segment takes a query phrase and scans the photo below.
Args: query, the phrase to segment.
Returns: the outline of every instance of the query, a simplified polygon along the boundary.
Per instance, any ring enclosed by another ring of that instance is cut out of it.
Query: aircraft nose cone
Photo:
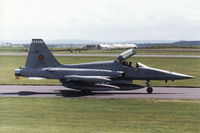
[[[171,74],[175,77],[177,78],[175,79],[190,79],[195,78],[193,76],[182,74],[173,72]]]

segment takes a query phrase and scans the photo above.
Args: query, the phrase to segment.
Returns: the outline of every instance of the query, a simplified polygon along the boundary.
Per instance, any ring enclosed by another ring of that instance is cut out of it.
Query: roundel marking
[[[39,55],[38,58],[40,61],[44,61],[44,55]]]

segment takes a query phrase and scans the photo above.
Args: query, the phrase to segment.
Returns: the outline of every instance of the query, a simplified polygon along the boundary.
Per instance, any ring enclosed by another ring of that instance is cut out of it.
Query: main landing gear
[[[151,81],[147,80],[146,84],[148,88],[147,87],[147,91],[150,95],[153,91],[153,88],[151,87],[150,82]]]

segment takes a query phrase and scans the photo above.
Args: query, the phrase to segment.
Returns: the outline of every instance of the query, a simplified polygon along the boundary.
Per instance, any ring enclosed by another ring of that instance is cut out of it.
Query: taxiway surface
[[[62,86],[41,86],[21,85],[0,85],[0,97],[37,97],[41,98],[58,97],[66,97],[70,98],[74,97],[81,98],[152,98],[173,99],[200,99],[200,88],[193,88],[173,87],[154,87],[154,90],[152,94],[147,94],[146,91],[146,87],[142,89],[138,90],[114,91],[103,91],[99,92],[95,91],[90,95],[83,95],[80,91],[76,90],[69,89]]]

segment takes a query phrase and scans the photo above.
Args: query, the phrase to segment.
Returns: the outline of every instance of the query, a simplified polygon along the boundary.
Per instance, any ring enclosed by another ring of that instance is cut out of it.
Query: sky
[[[66,40],[71,39],[87,40],[106,41],[117,41],[140,40],[200,40],[200,0],[0,0],[0,40],[28,40],[34,38],[42,38],[46,40],[57,40],[62,39]]]

